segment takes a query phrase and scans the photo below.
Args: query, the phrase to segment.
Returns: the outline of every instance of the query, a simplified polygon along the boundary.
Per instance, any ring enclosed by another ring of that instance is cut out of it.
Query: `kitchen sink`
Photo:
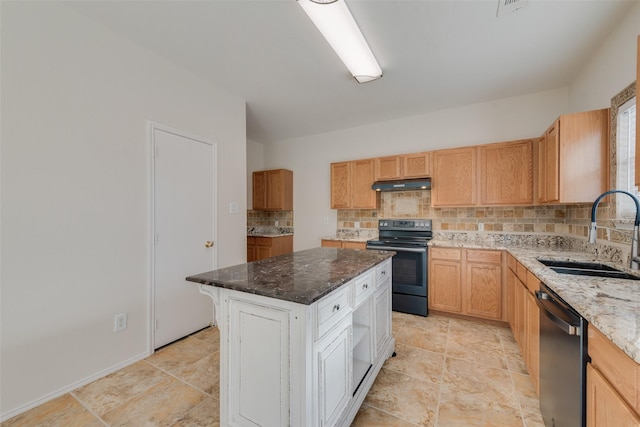
[[[640,280],[640,277],[625,272],[604,264],[591,262],[564,261],[541,259],[537,260],[559,274],[564,274],[588,276],[623,279],[634,280]]]

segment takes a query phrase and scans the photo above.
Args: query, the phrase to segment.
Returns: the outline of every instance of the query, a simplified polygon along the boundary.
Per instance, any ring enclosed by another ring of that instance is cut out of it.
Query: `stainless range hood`
[[[378,191],[394,191],[417,190],[425,190],[431,188],[431,182],[430,178],[421,178],[419,179],[396,180],[394,181],[377,181],[372,185],[372,189]]]

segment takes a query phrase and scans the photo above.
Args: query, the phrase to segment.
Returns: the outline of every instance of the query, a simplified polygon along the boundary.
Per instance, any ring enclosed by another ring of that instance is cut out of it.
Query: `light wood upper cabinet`
[[[533,140],[518,140],[514,141],[454,149],[433,151],[433,160],[432,205],[437,206],[510,205],[529,205],[533,203]]]
[[[253,172],[253,210],[293,210],[293,172],[285,169],[278,169],[274,170],[260,171]]]
[[[353,161],[352,198],[352,208],[368,208],[375,209],[377,205],[376,201],[377,193],[371,188],[374,181],[374,165],[372,160],[359,160],[354,162]]]
[[[352,162],[343,162],[339,163],[331,163],[331,208],[336,209],[345,209],[351,207],[351,189],[352,175],[351,171],[352,167]]]
[[[518,141],[479,146],[480,176],[480,205],[497,205],[501,204],[510,205],[533,204],[533,140],[528,140]]]
[[[375,180],[392,180],[399,179],[403,178],[403,172],[402,167],[403,165],[401,156],[389,156],[387,157],[381,157],[375,159]]]
[[[467,206],[476,204],[477,154],[477,147],[466,147],[462,148],[433,151],[433,158],[432,206]]]
[[[559,151],[558,128],[558,121],[554,123],[537,142],[536,150],[537,154],[536,158],[537,162],[537,203],[556,202],[559,200]]]
[[[374,163],[373,159],[367,159],[347,162],[331,163],[331,209],[376,209],[377,205],[377,194],[371,187],[374,181]]]
[[[537,142],[537,197],[536,203],[592,203],[600,194],[608,189],[609,161],[608,145],[609,137],[609,117],[610,109],[603,109],[563,115],[556,120]]]
[[[402,156],[403,166],[403,174],[404,178],[414,178],[431,177],[431,152],[422,152],[420,153],[407,154]]]
[[[403,179],[422,178],[431,176],[431,152],[421,152],[394,156],[381,157],[375,159],[375,180],[392,180]]]

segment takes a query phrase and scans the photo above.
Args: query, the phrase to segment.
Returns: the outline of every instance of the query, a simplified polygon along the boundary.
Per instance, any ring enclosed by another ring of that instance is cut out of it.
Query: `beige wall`
[[[215,87],[75,13],[62,2],[1,2],[2,101],[1,216],[1,292],[0,417],[5,418],[149,354],[151,156],[147,132],[147,119],[215,141],[218,149],[218,267],[246,261],[246,129],[244,100]],[[128,312],[128,329],[113,333],[114,314]],[[230,215],[228,205],[235,200],[241,207],[240,215]]]
[[[640,2],[636,1],[634,6],[613,31],[609,35],[581,68],[580,73],[573,78],[569,88],[569,104],[570,112],[591,110],[601,108],[610,104],[610,99],[629,84],[636,80],[637,38],[640,33]]]
[[[320,246],[320,237],[335,234],[338,224],[335,210],[330,209],[330,162],[445,148],[527,138],[540,135],[568,106],[568,95],[565,88],[440,111],[419,116],[291,140],[265,146],[265,167],[285,167],[294,171],[294,250],[301,250]]]

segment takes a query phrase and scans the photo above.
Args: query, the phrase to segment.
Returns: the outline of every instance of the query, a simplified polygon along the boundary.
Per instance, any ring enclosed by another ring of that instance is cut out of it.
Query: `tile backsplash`
[[[293,211],[273,211],[247,210],[247,227],[258,227],[263,226],[292,228],[294,226],[293,221]]]
[[[556,205],[534,206],[435,208],[431,206],[431,191],[412,191],[382,192],[378,210],[337,210],[338,230],[354,229],[357,221],[360,229],[377,229],[379,218],[432,218],[434,231],[475,231],[498,232],[551,233],[576,237],[587,237],[590,220],[591,205]],[[598,239],[621,243],[630,243],[630,231],[616,229],[612,219],[612,210],[609,202],[604,202],[599,205],[597,214],[598,224]]]

